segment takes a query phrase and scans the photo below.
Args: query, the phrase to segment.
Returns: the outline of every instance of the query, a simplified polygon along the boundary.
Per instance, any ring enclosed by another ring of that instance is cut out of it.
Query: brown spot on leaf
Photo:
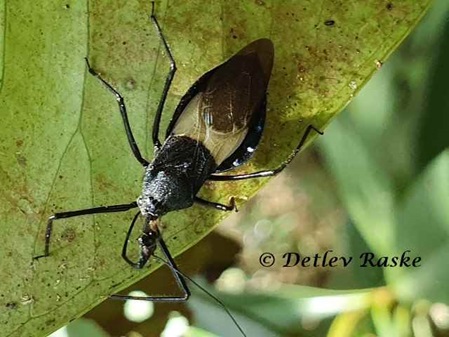
[[[27,165],[27,161],[26,157],[25,157],[19,153],[16,153],[16,159],[19,165],[23,167],[26,167]]]
[[[73,228],[69,227],[65,229],[61,235],[61,239],[62,239],[68,242],[72,242],[76,237],[76,232]]]

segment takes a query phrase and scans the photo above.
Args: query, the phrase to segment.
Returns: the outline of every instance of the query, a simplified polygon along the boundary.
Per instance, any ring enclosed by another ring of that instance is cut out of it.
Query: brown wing
[[[217,165],[221,163],[235,151],[247,136],[249,121],[257,111],[265,97],[268,83],[271,73],[274,52],[272,42],[267,39],[261,39],[250,43],[227,61],[211,71],[208,75],[205,83],[196,83],[200,89],[185,106],[174,124],[171,134],[186,135],[203,143],[209,150],[215,158]]]

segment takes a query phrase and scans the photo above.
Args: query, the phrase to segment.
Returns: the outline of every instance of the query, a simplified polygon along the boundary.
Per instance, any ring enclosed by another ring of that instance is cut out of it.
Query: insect
[[[134,268],[142,269],[152,256],[156,258],[155,252],[158,246],[166,259],[162,259],[170,268],[179,287],[183,291],[183,296],[159,297],[137,297],[122,295],[111,295],[117,299],[131,299],[174,302],[188,300],[190,292],[185,279],[190,279],[180,272],[163,239],[158,225],[161,217],[166,213],[191,207],[194,203],[225,211],[236,210],[235,201],[231,197],[229,205],[217,203],[199,198],[197,193],[206,181],[232,181],[273,176],[282,171],[300,150],[312,130],[322,134],[317,128],[309,125],[294,152],[276,169],[245,174],[225,175],[220,173],[236,168],[249,160],[260,141],[265,124],[267,88],[271,74],[274,56],[274,48],[272,42],[266,38],[253,41],[225,62],[204,74],[194,83],[180,101],[167,128],[164,142],[159,141],[159,131],[162,112],[173,79],[177,69],[174,58],[154,13],[154,3],[152,3],[152,13],[150,17],[170,61],[170,70],[166,78],[162,94],[154,118],[152,133],[155,155],[151,162],[143,158],[135,139],[129,122],[124,97],[92,68],[86,57],[86,63],[89,73],[98,79],[116,98],[128,141],[134,157],[144,167],[144,174],[142,192],[135,202],[55,213],[48,220],[45,235],[45,253],[34,258],[48,257],[54,220],[92,214],[122,212],[138,208],[126,236],[122,251],[122,258]],[[136,222],[141,216],[144,220],[144,226],[138,240],[140,253],[137,261],[130,260],[127,253],[128,241]],[[231,316],[243,335],[243,331]]]

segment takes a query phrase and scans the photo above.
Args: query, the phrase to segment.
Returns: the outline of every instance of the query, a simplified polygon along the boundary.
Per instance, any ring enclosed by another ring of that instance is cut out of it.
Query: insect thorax
[[[151,215],[159,217],[168,212],[185,208],[192,206],[194,201],[195,196],[210,174],[215,170],[217,166],[214,159],[207,148],[199,142],[185,136],[170,136],[165,142],[162,147],[157,153],[151,164],[146,168],[143,181],[142,195],[136,200],[143,216]]]

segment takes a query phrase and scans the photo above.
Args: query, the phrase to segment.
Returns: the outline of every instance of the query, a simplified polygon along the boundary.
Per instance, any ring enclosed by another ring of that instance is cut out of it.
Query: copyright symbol
[[[259,259],[260,264],[264,267],[269,267],[273,266],[275,262],[275,258],[273,254],[268,252],[262,253]]]

